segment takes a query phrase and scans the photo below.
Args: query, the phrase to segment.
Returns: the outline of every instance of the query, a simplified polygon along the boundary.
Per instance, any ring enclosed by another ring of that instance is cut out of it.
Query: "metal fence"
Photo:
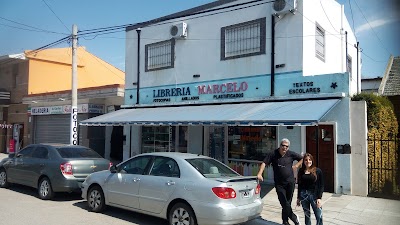
[[[400,163],[399,159],[400,147],[399,143],[400,139],[396,138],[385,137],[381,135],[368,136],[368,192],[369,192],[368,196],[395,199],[400,199]]]

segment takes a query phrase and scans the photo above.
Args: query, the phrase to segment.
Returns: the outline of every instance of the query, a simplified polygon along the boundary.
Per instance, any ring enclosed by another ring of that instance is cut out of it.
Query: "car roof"
[[[188,153],[174,152],[154,152],[150,153],[144,153],[139,155],[146,155],[159,156],[163,156],[177,158],[183,159],[198,158],[210,158],[208,157],[203,155],[197,154]]]

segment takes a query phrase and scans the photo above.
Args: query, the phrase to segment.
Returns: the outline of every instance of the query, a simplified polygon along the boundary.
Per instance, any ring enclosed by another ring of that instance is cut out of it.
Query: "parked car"
[[[55,192],[69,192],[80,191],[81,184],[89,174],[95,172],[103,170],[108,170],[112,165],[110,161],[105,159],[93,150],[84,146],[59,144],[32,144],[22,149],[13,157],[3,159],[0,163],[0,187],[5,188],[11,183],[20,184],[33,187],[38,189],[39,198],[44,200],[51,199]]]
[[[137,155],[115,166],[108,171],[103,171],[90,174],[82,184],[82,197],[87,200],[89,211],[100,212],[108,205],[167,219],[171,225],[183,224],[188,225],[207,224],[211,225],[243,223],[259,216],[263,208],[260,192],[261,188],[255,176],[242,176],[224,164],[212,158],[200,155],[172,152],[159,152],[157,153],[148,153]]]

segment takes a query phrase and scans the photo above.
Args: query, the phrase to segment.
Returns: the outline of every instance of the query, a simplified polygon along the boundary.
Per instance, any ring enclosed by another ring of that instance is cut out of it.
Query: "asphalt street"
[[[45,201],[38,199],[37,190],[32,188],[13,184],[8,189],[0,188],[0,225],[97,225],[101,224],[114,225],[169,225],[166,220],[112,207],[108,207],[103,213],[94,213],[87,210],[87,203],[81,198],[80,194],[57,193],[55,197],[52,201]],[[322,200],[323,202],[323,216],[325,225],[385,225],[400,224],[400,201],[396,200],[384,199],[327,193],[324,193]],[[263,199],[264,205],[261,217],[240,225],[276,225],[281,224],[281,208],[276,193],[272,185],[262,185],[261,195]],[[293,202],[292,206],[295,213],[300,216],[301,224],[304,224],[304,214],[301,207],[295,207]],[[7,155],[0,153],[0,159]],[[312,216],[312,224],[315,224],[314,216]],[[294,199],[298,198],[295,191]]]

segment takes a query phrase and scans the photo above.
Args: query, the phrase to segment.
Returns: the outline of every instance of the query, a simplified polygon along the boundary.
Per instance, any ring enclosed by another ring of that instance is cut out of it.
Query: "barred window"
[[[174,67],[174,59],[175,39],[171,39],[169,40],[163,41],[146,45],[145,48],[145,72],[149,71],[165,69]]]
[[[347,66],[347,71],[349,74],[351,78],[352,72],[352,59],[350,55],[347,55],[347,63],[346,68]]]
[[[251,21],[250,21],[221,28],[221,60],[225,60],[230,59],[251,56],[256,55],[265,54],[265,48],[266,26],[266,18],[263,18]]]
[[[323,61],[325,61],[325,32],[323,28],[317,24],[316,27],[316,39],[315,41],[316,57],[322,60]]]

